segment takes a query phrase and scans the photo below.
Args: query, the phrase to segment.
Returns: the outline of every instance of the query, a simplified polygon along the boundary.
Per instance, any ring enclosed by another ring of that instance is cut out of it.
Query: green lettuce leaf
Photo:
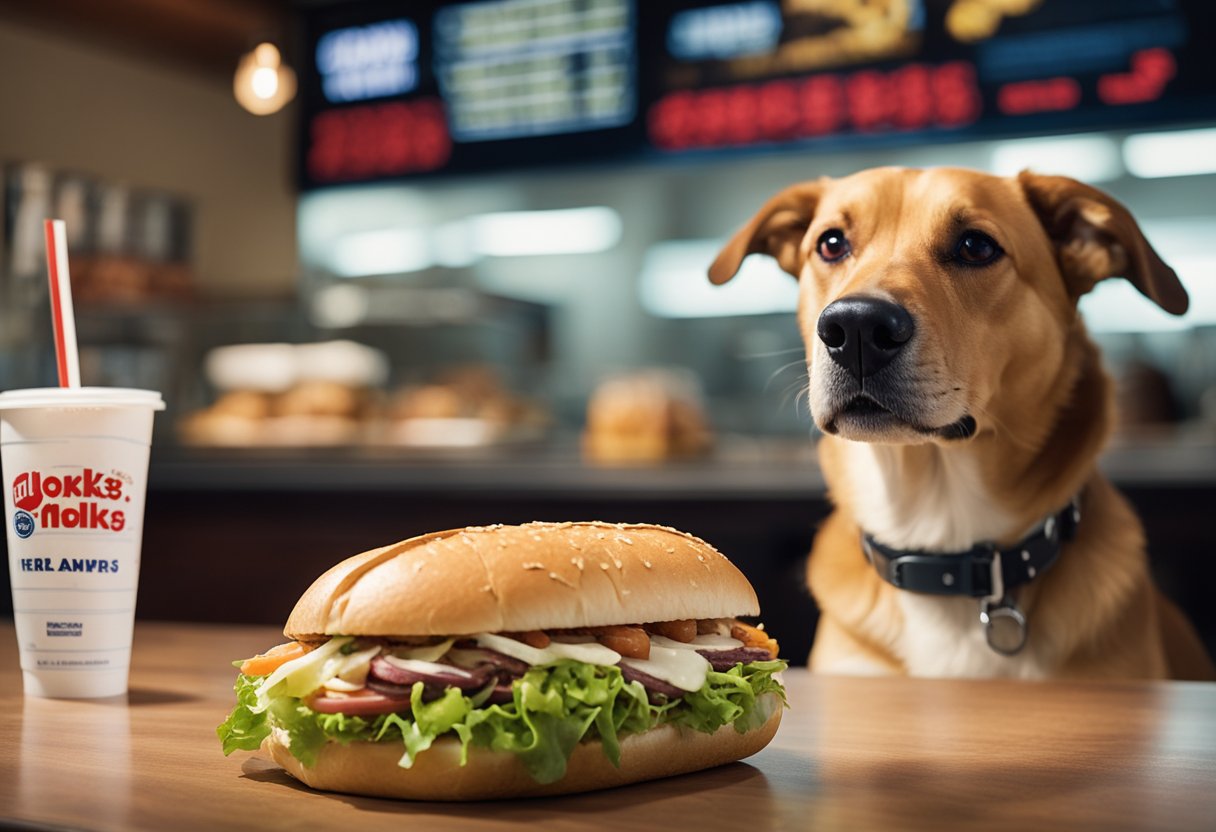
[[[315,713],[299,697],[280,695],[271,699],[268,713],[256,713],[258,677],[239,677],[236,684],[238,706],[218,730],[226,754],[236,749],[256,750],[273,725],[288,732],[290,752],[308,766],[315,764],[316,755],[326,742],[400,742],[404,749],[399,764],[407,769],[440,736],[451,733],[461,744],[461,764],[465,764],[470,746],[515,753],[539,783],[555,782],[564,776],[568,759],[580,742],[598,739],[607,758],[616,766],[620,763],[620,738],[668,722],[709,734],[730,723],[741,733],[762,725],[785,698],[783,688],[773,676],[787,666],[782,660],[741,664],[725,672],[710,672],[702,689],[679,698],[652,704],[640,682],[626,683],[619,669],[564,660],[532,668],[514,684],[511,703],[483,706],[480,695],[472,699],[452,687],[433,702],[422,702],[424,687],[420,682],[412,688],[409,710],[370,718]]]
[[[329,739],[316,718],[316,713],[306,706],[300,699],[293,697],[278,697],[270,700],[268,710],[274,725],[286,731],[289,739],[288,744],[289,752],[307,766],[314,766],[318,752]]]
[[[257,750],[271,730],[266,713],[253,711],[257,701],[256,690],[261,678],[238,675],[234,688],[238,703],[225,722],[216,729],[221,742],[224,755],[228,755],[235,750]]]
[[[447,688],[443,696],[429,703],[422,703],[422,697],[425,685],[418,681],[411,689],[411,720],[396,714],[388,714],[377,738],[395,728],[400,734],[406,750],[398,764],[405,768],[411,768],[417,755],[429,748],[437,737],[451,730],[453,726],[467,718],[472,706],[470,701],[456,688]]]
[[[726,672],[709,671],[705,685],[698,691],[687,694],[682,698],[682,706],[671,710],[669,721],[706,733],[713,733],[726,724],[732,724],[740,734],[761,726],[771,715],[771,708],[758,707],[758,701],[767,693],[777,694],[781,702],[785,703],[784,690],[772,676],[787,666],[783,660],[738,664]]]

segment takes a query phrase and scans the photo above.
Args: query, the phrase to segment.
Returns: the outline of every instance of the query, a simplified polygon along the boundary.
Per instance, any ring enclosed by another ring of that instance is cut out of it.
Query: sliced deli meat
[[[771,653],[764,649],[748,647],[726,650],[697,650],[699,654],[708,660],[714,670],[720,672],[728,670],[738,664],[759,661],[768,661],[775,658]]]
[[[489,679],[489,673],[482,671],[470,671],[450,665],[412,660],[397,659],[390,656],[377,656],[371,661],[370,676],[391,684],[410,686],[417,682],[442,687],[455,687],[465,690],[478,689],[485,686]]]
[[[494,650],[483,648],[454,648],[446,656],[447,660],[459,667],[467,669],[475,669],[483,665],[490,665],[503,674],[514,676],[521,676],[528,671],[529,665],[525,662]]]

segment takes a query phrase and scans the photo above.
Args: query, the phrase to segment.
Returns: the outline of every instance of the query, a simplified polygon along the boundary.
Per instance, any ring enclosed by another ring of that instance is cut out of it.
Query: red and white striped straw
[[[51,305],[59,383],[60,387],[80,387],[80,368],[69,271],[65,223],[61,220],[46,219],[44,223]]]

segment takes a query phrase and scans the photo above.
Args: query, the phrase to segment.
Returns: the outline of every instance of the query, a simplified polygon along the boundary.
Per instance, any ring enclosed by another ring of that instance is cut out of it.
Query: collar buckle
[[[990,594],[984,598],[986,602],[1000,602],[1005,596],[1002,561],[1002,552],[993,543],[990,547],[991,559],[989,566],[990,572]]]

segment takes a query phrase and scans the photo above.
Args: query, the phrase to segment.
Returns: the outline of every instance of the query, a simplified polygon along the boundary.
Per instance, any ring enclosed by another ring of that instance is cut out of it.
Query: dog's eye
[[[959,240],[955,250],[955,259],[964,264],[972,266],[981,266],[989,264],[999,258],[1004,253],[997,243],[989,236],[979,231],[970,230],[965,232]]]
[[[841,260],[851,252],[851,247],[842,230],[834,228],[826,231],[820,236],[817,245],[817,250],[821,258],[826,262],[832,263]]]

